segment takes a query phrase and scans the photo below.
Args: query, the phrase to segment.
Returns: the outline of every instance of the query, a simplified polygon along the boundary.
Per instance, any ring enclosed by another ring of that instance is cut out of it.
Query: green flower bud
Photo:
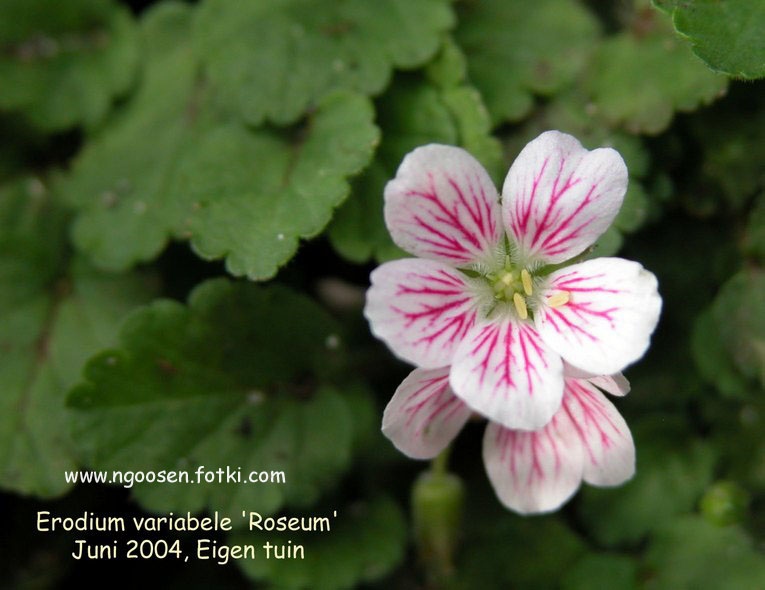
[[[709,522],[721,526],[737,523],[743,520],[747,513],[750,499],[748,492],[735,482],[729,481],[717,481],[709,487],[701,499],[700,508],[703,515]]]
[[[426,471],[419,476],[412,489],[412,508],[415,537],[419,555],[430,576],[436,581],[443,580],[451,575],[454,569],[453,558],[458,542],[464,502],[464,492],[462,480],[456,475],[449,473]]]

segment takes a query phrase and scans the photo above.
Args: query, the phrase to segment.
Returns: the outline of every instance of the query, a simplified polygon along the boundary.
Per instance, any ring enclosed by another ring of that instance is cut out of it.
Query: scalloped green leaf
[[[92,128],[104,118],[114,98],[127,91],[134,79],[138,64],[139,52],[135,24],[128,9],[115,2],[99,0],[68,0],[64,3],[54,0],[4,0],[0,5],[0,103],[0,109],[23,113],[35,125],[47,131],[59,131],[81,124]]]
[[[331,518],[332,509],[326,511],[332,527],[330,531],[315,533],[241,532],[229,537],[229,542],[240,544],[254,544],[260,551],[254,560],[242,560],[237,563],[247,576],[256,581],[269,583],[269,587],[285,590],[342,590],[356,587],[360,584],[374,582],[391,571],[403,559],[406,542],[406,523],[402,511],[396,503],[384,496],[372,500],[356,502],[337,510],[337,518]],[[293,560],[265,559],[262,544],[285,544],[303,545],[305,558]],[[312,515],[325,515],[325,511],[318,507],[312,510]]]
[[[674,26],[678,32],[690,41],[694,52],[713,70],[741,79],[755,79],[765,77],[765,6],[762,0],[684,0],[671,3]]]
[[[355,181],[351,196],[337,213],[329,229],[329,239],[335,250],[343,257],[353,262],[362,263],[372,258],[383,261],[408,255],[392,242],[383,218],[383,193],[385,184],[391,179],[404,156],[418,146],[429,143],[439,143],[460,145],[469,151],[483,163],[496,179],[503,167],[501,144],[490,133],[489,117],[476,89],[463,84],[457,85],[447,82],[445,87],[440,87],[418,78],[409,77],[398,80],[378,102],[378,122],[384,133],[375,162]]]
[[[644,586],[648,590],[675,590],[683,588],[698,590],[739,589],[760,588],[765,585],[765,557],[754,545],[753,539],[739,526],[718,527],[697,516],[686,516],[666,523],[654,536],[645,553],[645,561],[652,574]]]
[[[631,133],[658,134],[668,127],[676,111],[689,112],[714,101],[726,92],[728,80],[725,76],[711,72],[692,52],[688,45],[676,37],[666,15],[650,9],[631,28],[610,37],[601,44],[594,55],[584,87],[592,100],[593,112],[613,125],[619,125]]]
[[[295,253],[300,239],[315,236],[330,221],[334,208],[345,199],[350,189],[347,179],[367,165],[378,139],[371,102],[359,95],[341,92],[325,96],[302,125],[285,131],[268,128],[253,129],[211,107],[211,96],[217,92],[206,79],[200,77],[188,36],[192,9],[180,4],[159,4],[141,23],[149,61],[141,88],[118,117],[85,147],[75,161],[64,190],[69,202],[78,210],[73,232],[75,244],[103,268],[121,270],[156,257],[171,237],[190,240],[192,248],[204,259],[225,258],[228,271],[255,279],[269,278]]]
[[[380,94],[388,84],[393,68],[411,69],[427,62],[440,47],[441,34],[453,26],[454,19],[449,2],[442,0],[332,0],[271,0],[245,3],[234,0],[205,0],[200,8],[194,31],[195,46],[205,65],[207,74],[218,89],[218,99],[229,108],[239,113],[251,124],[258,124],[267,119],[281,124],[294,122],[308,109],[314,106],[328,90],[340,88],[353,90],[369,95]]]
[[[595,16],[580,3],[572,0],[539,0],[530,3],[513,0],[501,2],[485,2],[474,0],[461,3],[460,20],[455,36],[467,55],[469,78],[482,93],[494,124],[520,120],[532,109],[535,95],[550,96],[573,82],[585,66],[600,34],[600,27]]]
[[[285,484],[201,483],[197,485],[136,484],[132,493],[143,506],[156,511],[197,511],[206,507],[233,515],[246,508],[269,514],[285,505],[304,506],[313,502],[348,467],[354,435],[353,417],[341,391],[320,381],[318,372],[339,353],[324,344],[340,330],[333,320],[311,300],[282,287],[266,287],[217,279],[201,284],[190,295],[188,305],[162,299],[132,315],[121,331],[118,347],[100,352],[87,363],[83,381],[69,393],[73,438],[87,464],[96,470],[187,470],[193,477],[198,467],[242,469],[244,475],[251,471],[284,470]]]
[[[0,190],[0,361],[0,488],[43,497],[62,495],[72,486],[64,479],[64,471],[76,468],[75,454],[67,432],[64,403],[66,391],[77,381],[80,369],[89,355],[113,342],[119,323],[132,308],[148,300],[155,288],[149,277],[139,275],[113,276],[94,271],[80,261],[69,261],[65,238],[67,218],[38,179],[27,179]]]

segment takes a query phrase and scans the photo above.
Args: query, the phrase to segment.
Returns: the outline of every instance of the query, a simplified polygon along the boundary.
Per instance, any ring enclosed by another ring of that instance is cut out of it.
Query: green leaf
[[[709,71],[692,53],[687,44],[676,38],[665,15],[653,10],[636,21],[631,28],[608,38],[598,49],[593,59],[585,85],[593,104],[593,113],[603,118],[613,125],[621,126],[631,133],[657,134],[666,129],[676,111],[692,111],[724,95],[728,82],[726,77]]]
[[[540,0],[530,3],[513,0],[498,2],[472,1],[463,3],[456,38],[468,57],[469,78],[482,93],[494,124],[521,119],[532,109],[535,94],[546,96],[553,95],[575,80],[585,65],[600,34],[598,22],[593,14],[578,2],[571,0]]]
[[[608,588],[612,590],[633,590],[637,588],[637,563],[633,558],[624,555],[605,553],[593,553],[585,556],[579,561],[564,575],[561,586],[562,590],[588,590],[592,588]]]
[[[718,326],[711,309],[699,315],[695,322],[691,340],[691,344],[694,360],[701,376],[707,381],[715,385],[724,396],[736,399],[749,399],[754,391],[748,380],[738,371],[729,353],[720,337]]]
[[[291,130],[253,129],[212,109],[209,98],[217,90],[197,74],[197,65],[188,43],[190,9],[181,4],[160,4],[141,22],[149,61],[141,88],[116,121],[90,142],[76,159],[65,193],[79,212],[74,227],[74,243],[100,266],[117,271],[156,257],[170,237],[190,239],[192,247],[204,259],[226,258],[227,269],[233,274],[260,279],[270,278],[295,253],[300,238],[309,238],[320,232],[349,191],[347,177],[359,171],[370,159],[378,137],[371,103],[359,95],[340,93],[325,96],[303,126]]]
[[[336,251],[345,258],[357,263],[365,262],[372,258],[383,261],[408,255],[392,243],[383,219],[383,194],[385,184],[392,178],[405,155],[416,147],[429,143],[461,145],[479,159],[496,178],[503,167],[501,147],[497,139],[491,136],[488,115],[477,92],[471,87],[462,85],[440,88],[420,78],[410,76],[401,78],[378,100],[378,122],[383,130],[383,138],[375,161],[354,184],[351,196],[338,212],[329,229],[330,242]]]
[[[232,514],[248,508],[269,514],[286,504],[303,506],[314,502],[321,491],[332,485],[349,463],[354,433],[352,416],[343,395],[331,385],[321,385],[316,374],[339,353],[324,346],[339,328],[314,302],[283,287],[266,288],[219,279],[205,282],[191,293],[188,305],[162,299],[132,315],[121,331],[119,347],[94,356],[85,367],[85,381],[72,390],[67,403],[75,410],[72,416],[73,437],[89,465],[97,470],[187,470],[193,478],[200,465],[211,471],[228,466],[245,474],[255,470],[284,470],[286,483],[249,485],[211,482],[198,485],[136,484],[133,492],[141,504],[154,511],[196,511],[205,507]]]
[[[412,68],[424,64],[439,48],[442,33],[452,27],[454,19],[449,3],[443,0],[381,0],[371,3],[366,0],[272,0],[242,3],[236,0],[206,0],[200,8],[194,30],[195,44],[212,82],[219,90],[219,99],[228,107],[241,114],[250,124],[260,124],[265,118],[281,124],[294,122],[330,89],[345,88],[371,95],[379,94],[388,84],[393,68]]]
[[[645,587],[649,590],[675,590],[682,589],[705,590],[761,588],[765,585],[765,557],[755,549],[751,538],[739,526],[718,527],[697,516],[687,516],[667,523],[656,534],[648,547],[645,558],[647,564],[653,571]]]
[[[734,364],[741,373],[751,379],[759,379],[761,386],[765,389],[765,271],[753,267],[741,271],[724,284],[717,296],[712,308],[712,312],[719,335]]]
[[[71,486],[64,478],[64,471],[76,468],[75,454],[67,433],[64,404],[65,392],[78,379],[80,368],[88,357],[100,348],[112,343],[121,319],[135,306],[147,300],[155,288],[145,276],[112,276],[94,271],[80,261],[69,262],[65,240],[66,218],[39,180],[30,179],[0,189],[0,320],[0,380],[0,487],[22,493],[50,497],[65,493]]]
[[[702,440],[679,435],[682,431],[682,424],[668,416],[662,416],[661,421],[647,422],[632,428],[638,455],[636,476],[622,487],[614,489],[600,489],[586,486],[580,494],[578,508],[587,529],[599,543],[609,547],[619,545],[635,545],[645,536],[675,515],[690,512],[711,481],[715,458],[715,452],[712,446]]]
[[[765,77],[765,4],[760,0],[687,0],[674,2],[673,22],[678,32],[689,39],[693,47],[693,51],[712,69],[729,75],[736,78],[753,79]]]
[[[331,509],[326,514],[319,508],[314,509],[311,515],[330,516],[331,531],[327,532],[282,533],[274,532],[241,532],[229,537],[229,542],[255,545],[259,550],[254,560],[242,560],[238,563],[246,575],[256,581],[269,583],[268,587],[283,590],[341,590],[376,581],[395,567],[403,558],[406,540],[406,530],[404,517],[399,506],[389,499],[382,497],[374,500],[357,502],[337,510],[337,518],[332,518]],[[305,558],[290,560],[266,559],[262,546],[267,543],[285,545],[292,540],[292,546],[303,545]]]
[[[115,97],[125,92],[133,82],[138,62],[138,46],[134,22],[127,8],[111,1],[95,0],[68,0],[64,3],[54,0],[4,0],[0,5],[0,78],[3,82],[0,92],[0,109],[22,112],[33,124],[47,131],[60,131],[79,124],[92,128],[103,119]]]

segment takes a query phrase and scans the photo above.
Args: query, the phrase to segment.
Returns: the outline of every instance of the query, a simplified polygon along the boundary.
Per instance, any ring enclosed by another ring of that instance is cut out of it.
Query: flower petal
[[[489,423],[484,436],[483,447],[483,457],[488,476],[500,501],[510,509],[523,514],[549,512],[557,509],[576,492],[582,480],[582,447],[567,415],[559,412],[545,428],[534,432],[527,432],[507,429],[494,422]]]
[[[622,373],[616,373],[613,375],[608,375],[591,377],[588,381],[607,393],[616,396],[625,396],[630,390],[630,383]]]
[[[462,273],[440,262],[421,259],[402,259],[383,264],[371,273],[371,286],[368,291],[364,313],[370,323],[372,332],[386,343],[398,357],[424,368],[439,368],[450,364],[455,348],[475,322],[478,303],[478,299]]]
[[[623,374],[619,372],[612,375],[594,375],[564,362],[564,375],[568,378],[585,379],[599,388],[612,395],[621,397],[629,393],[631,387],[629,382]]]
[[[395,243],[415,256],[442,261],[453,266],[460,266],[475,262],[487,263],[493,260],[502,237],[497,191],[491,179],[479,162],[463,149],[451,146],[430,144],[418,148],[408,154],[401,163],[395,178],[386,185],[384,214],[387,226]]]
[[[506,427],[527,430],[535,430],[547,424],[559,407],[563,392],[563,370],[561,358],[545,345],[533,326],[510,317],[506,317],[495,321],[479,324],[471,328],[455,352],[450,377],[452,390],[474,410]]]
[[[552,309],[542,301],[535,310],[535,323],[545,343],[573,366],[596,375],[608,375],[616,373],[642,356],[648,347],[651,335],[658,321],[661,306],[656,277],[637,263],[618,258],[599,258],[561,269],[549,276],[546,288],[548,294],[564,291],[569,294],[569,302]]]
[[[400,451],[410,457],[418,459],[430,459],[439,454],[459,432],[472,413],[470,409],[452,393],[448,383],[449,367],[432,370],[416,369],[402,382],[385,409],[383,418],[382,431]]]
[[[630,431],[622,417],[604,395],[585,380],[567,378],[562,405],[548,425],[538,431],[530,432],[506,429],[493,422],[488,425],[484,438],[483,457],[489,478],[499,498],[506,506],[520,513],[548,512],[558,508],[573,495],[582,480],[594,485],[603,486],[619,485],[632,477],[635,471],[635,450]]]
[[[610,401],[590,383],[583,380],[567,379],[563,402],[562,412],[566,413],[575,429],[583,448],[583,479],[590,484],[602,486],[613,486],[623,483],[632,477],[635,471],[635,448],[630,431],[625,421]]]
[[[548,263],[559,263],[574,257],[593,243],[610,225],[621,207],[628,182],[627,168],[619,153],[609,147],[588,151],[572,136],[555,131],[547,131],[525,146],[510,169],[503,185],[503,219],[508,232],[516,241],[522,261],[541,260]]]

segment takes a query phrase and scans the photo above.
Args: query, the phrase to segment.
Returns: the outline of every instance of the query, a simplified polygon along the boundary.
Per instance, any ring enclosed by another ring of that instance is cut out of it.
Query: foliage
[[[372,337],[361,310],[369,273],[377,262],[408,255],[392,243],[383,219],[383,190],[408,151],[431,142],[461,145],[482,162],[499,188],[512,160],[529,140],[550,128],[574,134],[589,148],[615,146],[630,170],[628,193],[614,225],[586,256],[624,254],[656,272],[665,308],[647,357],[626,371],[633,391],[619,403],[637,443],[637,475],[620,489],[583,488],[560,513],[524,519],[502,508],[487,483],[480,461],[482,424],[468,424],[452,450],[449,471],[466,494],[455,554],[441,559],[440,586],[451,589],[495,588],[732,589],[765,587],[765,107],[764,4],[759,0],[664,0],[605,3],[570,0],[261,0],[253,3],[230,0],[4,0],[0,5],[0,482],[6,508],[0,576],[11,587],[61,587],[83,582],[92,571],[69,557],[71,537],[29,535],[35,510],[54,506],[63,513],[239,513],[244,509],[275,516],[338,514],[329,533],[246,531],[241,520],[218,543],[300,542],[307,556],[303,561],[245,560],[235,565],[110,562],[111,575],[151,579],[170,587],[261,587],[278,589],[417,588],[436,580],[419,551],[407,499],[423,465],[402,457],[379,432],[382,409],[409,369]],[[136,483],[130,490],[107,484],[71,484],[64,470],[148,471],[226,467],[285,472],[286,483],[261,485]]]

